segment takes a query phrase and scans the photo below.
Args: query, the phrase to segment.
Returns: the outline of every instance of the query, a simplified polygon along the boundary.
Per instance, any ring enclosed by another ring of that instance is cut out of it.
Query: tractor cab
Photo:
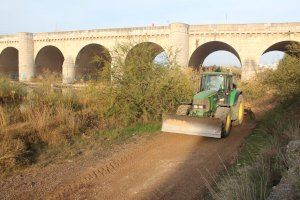
[[[200,90],[199,92],[210,90],[218,92],[221,91],[229,91],[236,88],[235,80],[233,80],[233,78],[232,74],[219,72],[208,72],[202,74],[200,86]]]
[[[230,95],[232,95],[232,91],[234,93],[236,89],[236,85],[235,80],[232,74],[228,73],[220,72],[208,72],[202,74],[200,86],[200,90],[198,94],[201,93],[206,93],[206,91],[210,91],[215,94],[215,99],[219,100],[216,103],[222,106],[227,106],[230,102]]]

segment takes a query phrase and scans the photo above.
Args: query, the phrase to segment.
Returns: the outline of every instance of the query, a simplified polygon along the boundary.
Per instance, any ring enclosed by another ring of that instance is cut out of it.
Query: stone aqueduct
[[[190,25],[182,23],[173,23],[168,26],[158,26],[131,28],[101,29],[97,30],[56,32],[46,33],[19,33],[15,35],[6,35],[0,36],[0,74],[14,75],[14,78],[24,81],[28,81],[39,73],[42,73],[40,69],[42,65],[55,67],[62,75],[64,83],[73,83],[76,77],[76,71],[81,66],[88,65],[87,55],[94,51],[101,53],[105,52],[109,55],[114,48],[116,44],[131,41],[140,41],[147,42],[158,47],[154,54],[158,54],[165,49],[171,48],[178,50],[177,59],[178,63],[182,66],[188,66],[197,67],[201,65],[206,57],[211,53],[220,50],[228,51],[234,54],[240,61],[242,68],[242,80],[248,80],[255,72],[261,55],[267,52],[276,50],[281,51],[286,51],[286,45],[292,42],[300,42],[300,23],[237,24],[209,25]],[[109,56],[109,60],[114,59]]]

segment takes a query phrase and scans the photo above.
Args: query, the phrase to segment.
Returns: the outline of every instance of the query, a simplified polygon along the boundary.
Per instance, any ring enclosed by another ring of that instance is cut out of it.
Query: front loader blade
[[[192,135],[195,135],[208,137],[221,138],[222,126],[222,121],[216,118],[211,118],[205,117],[201,118],[188,116],[174,115],[163,115],[162,131],[165,132],[176,133]]]

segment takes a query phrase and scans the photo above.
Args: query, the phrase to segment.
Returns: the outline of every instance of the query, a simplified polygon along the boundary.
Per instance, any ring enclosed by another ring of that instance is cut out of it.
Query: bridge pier
[[[69,56],[65,58],[62,68],[63,68],[63,83],[67,84],[71,84],[75,82],[75,63],[73,58],[71,57],[73,56]]]
[[[189,30],[189,26],[188,24],[180,23],[173,23],[171,24],[170,25],[170,34],[169,39],[170,37],[170,43],[172,46],[172,51],[176,52],[176,56],[177,62],[181,67],[186,67],[188,66],[189,58],[189,33],[188,28]]]
[[[34,46],[33,35],[32,33],[28,33],[22,32],[18,34],[19,46],[19,80],[22,81],[28,81],[32,78],[33,78],[35,74],[34,55]]]
[[[255,76],[257,72],[256,67],[256,65],[253,65],[252,61],[245,61],[245,62],[242,67],[241,80],[244,82],[251,80]]]
[[[258,66],[259,58],[261,56],[257,55],[258,56],[252,55],[248,55],[244,57],[242,57],[241,62],[242,67],[241,80],[244,82],[251,80],[256,75]],[[256,51],[251,51],[254,52]]]

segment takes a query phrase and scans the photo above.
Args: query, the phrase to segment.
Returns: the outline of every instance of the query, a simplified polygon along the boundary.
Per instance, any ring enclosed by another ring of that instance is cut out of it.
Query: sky
[[[190,24],[235,23],[257,23],[262,22],[266,23],[279,22],[300,22],[300,0],[261,0],[257,1],[251,0],[177,0],[151,0],[147,1],[137,0],[58,0],[0,0],[0,35],[5,34],[14,34],[18,32],[44,32],[74,30],[98,29],[105,28],[146,26],[151,24],[158,25],[167,25],[172,22],[182,22]],[[215,53],[222,63],[229,54]],[[206,59],[210,60],[211,55]]]

